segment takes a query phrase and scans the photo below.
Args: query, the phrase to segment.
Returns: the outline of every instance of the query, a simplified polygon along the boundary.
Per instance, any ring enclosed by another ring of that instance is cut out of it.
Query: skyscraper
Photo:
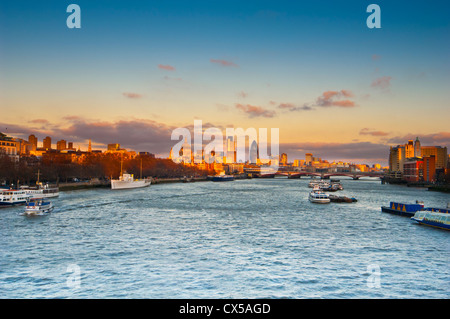
[[[37,150],[37,146],[38,140],[36,136],[34,135],[30,135],[28,139],[29,142],[31,146],[31,151],[35,151]]]
[[[61,141],[57,141],[56,146],[57,146],[57,150],[62,151],[60,150],[65,150],[67,148],[66,141],[64,140],[59,140]]]
[[[421,147],[421,156],[424,157],[435,155],[435,165],[436,169],[443,169],[447,168],[448,155],[447,154],[447,147],[435,146],[425,146]]]
[[[43,148],[48,150],[52,149],[51,137],[48,136],[44,138],[43,143]]]
[[[414,157],[419,157],[423,156],[421,154],[421,144],[418,137],[417,137],[414,143]]]
[[[249,159],[250,163],[255,164],[257,163],[258,155],[258,146],[256,141],[254,140],[251,145],[250,150]]]
[[[311,164],[313,160],[313,154],[309,153],[306,153],[305,156],[305,164],[307,165],[311,165]]]
[[[390,148],[389,163],[389,170],[396,175],[401,174],[399,175],[403,174],[403,168],[405,160],[405,145],[398,145],[398,146]]]

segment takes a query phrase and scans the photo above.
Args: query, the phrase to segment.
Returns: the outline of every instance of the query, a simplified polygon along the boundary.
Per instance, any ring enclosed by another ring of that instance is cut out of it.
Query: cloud
[[[48,124],[49,122],[48,120],[44,119],[33,119],[35,120],[30,120],[29,123],[38,124]]]
[[[271,118],[275,116],[275,111],[268,110],[263,108],[259,106],[255,106],[248,104],[245,105],[241,104],[235,104],[236,108],[239,109],[245,113],[249,115],[250,118],[259,117],[264,117]]]
[[[306,111],[313,110],[313,108],[307,105],[297,106],[291,103],[282,103],[278,105],[278,108],[281,109],[288,110],[292,112],[295,111]]]
[[[382,56],[375,54],[373,54],[371,58],[372,58],[372,60],[376,61],[382,58],[380,57]]]
[[[318,143],[309,142],[305,143],[280,143],[280,152],[285,152],[289,154],[292,159],[305,159],[305,153],[311,153],[315,156],[329,161],[338,160],[354,162],[386,163],[389,155],[389,146],[381,143],[362,142],[342,143]]]
[[[450,132],[437,132],[439,133],[423,134],[407,134],[402,136],[398,136],[390,138],[387,142],[393,144],[405,144],[409,140],[415,140],[418,136],[422,146],[445,146],[450,147]]]
[[[164,76],[164,78],[163,79],[167,81],[182,81],[182,78],[180,77],[174,77]]]
[[[386,136],[390,134],[388,132],[378,131],[373,130],[368,128],[364,128],[358,133],[361,135],[381,136]]]
[[[124,92],[123,95],[124,96],[131,99],[138,99],[142,97],[142,95],[137,93],[128,92]]]
[[[347,108],[355,107],[356,106],[355,102],[349,99],[355,95],[349,90],[343,90],[339,91],[327,91],[323,92],[321,96],[317,98],[315,105],[322,107],[334,107],[332,106]],[[342,98],[348,98],[344,100],[338,100]]]
[[[246,98],[248,95],[249,94],[243,91],[241,91],[237,93],[238,97]]]
[[[158,68],[163,70],[170,71],[175,71],[175,67],[174,67],[170,65],[166,65],[158,64]]]
[[[374,80],[371,84],[371,87],[382,89],[389,89],[391,84],[390,82],[392,79],[392,77],[388,76],[384,76]]]
[[[211,64],[212,63],[219,64],[223,66],[230,67],[238,67],[238,65],[230,61],[223,60],[217,59],[210,59]]]

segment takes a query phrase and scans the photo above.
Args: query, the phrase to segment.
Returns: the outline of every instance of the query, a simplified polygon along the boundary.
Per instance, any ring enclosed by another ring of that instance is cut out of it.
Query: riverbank
[[[111,188],[111,183],[108,179],[107,181],[93,180],[90,181],[82,182],[77,182],[59,183],[59,187],[60,191],[67,191],[84,189],[99,188]],[[152,186],[156,184],[177,183],[181,183],[200,182],[209,181],[208,176],[201,176],[199,177],[182,177],[168,178],[164,178],[150,177]],[[249,179],[248,175],[244,174],[239,174],[235,175],[235,179]]]
[[[439,192],[450,193],[450,185],[432,185],[434,186],[429,186],[428,189],[430,191],[435,191]]]

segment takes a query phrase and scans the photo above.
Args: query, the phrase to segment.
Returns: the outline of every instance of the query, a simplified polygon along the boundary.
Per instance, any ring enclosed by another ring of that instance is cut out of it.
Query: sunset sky
[[[106,143],[119,143],[125,148],[167,156],[175,142],[169,139],[175,127],[192,127],[195,119],[201,119],[204,124],[221,128],[231,127],[280,128],[280,151],[288,153],[289,161],[300,159],[308,152],[325,159],[387,164],[389,145],[401,144],[418,136],[423,145],[438,145],[450,147],[450,2],[446,1],[169,1],[38,1],[2,0],[0,6],[0,130],[12,136],[25,138],[34,133],[41,141],[48,134],[54,141],[64,139],[84,148],[90,138],[94,148],[104,149]],[[81,29],[70,29],[66,27],[67,5],[75,3],[81,7]],[[366,8],[371,2],[381,6],[381,29],[368,29]]]

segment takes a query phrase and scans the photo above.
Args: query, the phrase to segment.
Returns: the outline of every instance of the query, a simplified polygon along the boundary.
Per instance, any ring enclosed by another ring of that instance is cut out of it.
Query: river
[[[416,224],[408,218],[381,212],[380,207],[392,201],[411,203],[421,199],[426,206],[445,207],[450,200],[448,194],[397,185],[383,185],[376,179],[340,179],[345,189],[337,194],[358,198],[356,203],[311,204],[308,200],[308,179],[275,178],[242,180],[218,183],[213,182],[177,183],[155,185],[142,189],[118,191],[95,189],[62,192],[59,198],[52,200],[56,209],[46,216],[32,218],[19,215],[25,208],[19,207],[0,209],[0,298],[446,298],[450,298],[449,261],[450,232]]]

